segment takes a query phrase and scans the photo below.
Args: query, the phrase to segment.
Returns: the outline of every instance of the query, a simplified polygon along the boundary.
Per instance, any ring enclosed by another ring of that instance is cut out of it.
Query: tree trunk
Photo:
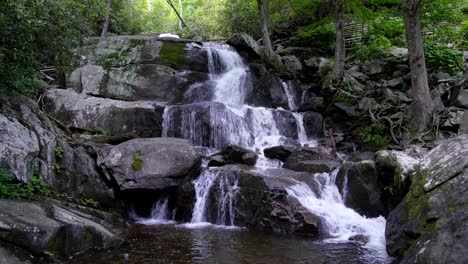
[[[342,80],[344,75],[345,57],[346,56],[345,49],[345,37],[344,33],[345,25],[345,4],[344,0],[335,0],[335,19],[336,35],[336,39],[335,56],[334,54],[335,61],[333,70],[332,75],[332,83],[334,86],[338,85]]]
[[[269,0],[257,0],[258,7],[260,19],[262,33],[263,35],[263,42],[265,50],[266,55],[268,58],[272,58],[274,54],[270,37],[269,26],[269,22],[268,20],[269,16],[268,12]]]
[[[109,29],[110,21],[110,17],[112,6],[112,0],[108,0],[107,3],[107,7],[105,20],[103,26],[102,32],[101,35],[101,39],[104,39],[106,36]]]
[[[425,62],[424,47],[420,21],[418,10],[420,0],[402,0],[403,6],[403,12],[405,23],[406,35],[408,46],[408,52],[411,75],[411,93],[414,101],[410,110],[410,129],[414,132],[420,132],[427,128],[431,120],[433,108],[433,102],[430,93],[427,77],[427,71]]]
[[[183,16],[183,11],[182,0],[179,0],[180,17],[179,22],[179,27],[181,31],[183,28],[182,22]]]

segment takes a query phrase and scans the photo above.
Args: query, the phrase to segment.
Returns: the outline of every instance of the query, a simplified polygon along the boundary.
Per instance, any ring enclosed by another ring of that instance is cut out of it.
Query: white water
[[[174,136],[174,131],[179,130],[177,136],[192,140],[194,145],[218,149],[231,144],[238,145],[255,151],[260,155],[256,166],[262,168],[281,167],[281,162],[269,160],[263,156],[263,150],[268,147],[284,144],[286,137],[283,133],[284,129],[289,126],[287,122],[282,123],[280,115],[282,110],[244,105],[246,93],[250,88],[248,68],[237,53],[230,46],[213,44],[203,44],[208,53],[211,80],[215,82],[213,102],[223,102],[224,106],[210,106],[208,113],[202,112],[204,116],[200,116],[195,107],[179,110],[183,111],[180,124],[174,124],[173,107],[167,107],[164,114],[163,136]],[[363,235],[370,239],[366,246],[375,258],[382,262],[387,259],[385,247],[385,221],[383,217],[369,219],[360,215],[344,205],[343,200],[335,184],[336,171],[332,174],[318,174],[314,176],[321,186],[320,193],[316,194],[306,183],[300,182],[286,189],[289,195],[298,199],[302,205],[314,214],[323,219],[331,238],[327,242],[346,241],[351,237],[357,235]],[[237,181],[226,177],[220,174],[219,170],[209,168],[194,181],[196,200],[191,221],[186,227],[202,227],[214,223],[219,225],[232,226],[235,222],[235,204],[238,188]],[[301,113],[289,112],[293,117],[297,126],[297,138],[300,145],[317,146],[317,141],[308,138],[303,123],[303,117]],[[209,199],[214,196],[218,203],[216,219],[208,219],[207,210],[210,203]],[[296,109],[293,91],[287,84],[283,82],[290,109]],[[220,184],[217,193],[210,193],[216,180]],[[211,131],[206,131],[207,124]]]
[[[307,184],[300,182],[293,186],[287,188],[287,193],[291,196],[297,198],[301,204],[311,212],[323,219],[330,237],[329,242],[339,242],[348,241],[352,236],[359,235],[363,235],[369,239],[365,246],[370,252],[372,258],[384,262],[388,259],[386,251],[385,230],[386,221],[382,216],[375,218],[367,218],[346,207],[335,183],[335,178],[338,170],[335,170],[332,174],[324,173],[316,174],[317,181],[321,186],[321,193],[315,194]]]
[[[151,216],[148,218],[142,218],[135,215],[137,214],[133,214],[132,218],[138,223],[142,224],[151,225],[164,224],[168,224],[175,223],[173,220],[173,216],[171,216],[171,212],[169,211],[168,202],[169,204],[168,197],[165,197],[155,202],[152,208],[151,212]]]

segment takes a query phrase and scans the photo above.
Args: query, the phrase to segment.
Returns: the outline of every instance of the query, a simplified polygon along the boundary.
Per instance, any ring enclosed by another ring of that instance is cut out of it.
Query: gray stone
[[[401,151],[391,150],[383,150],[376,153],[376,162],[386,167],[392,167],[394,172],[394,176],[399,177],[401,182],[405,181],[418,167],[420,161]]]
[[[324,132],[323,123],[323,117],[320,113],[314,112],[305,112],[303,115],[303,122],[304,128],[308,137],[311,138],[317,138],[323,136]]]
[[[158,103],[153,101],[141,101],[129,102],[95,97],[91,97],[68,90],[53,89],[48,91],[44,99],[44,110],[70,128],[92,131],[96,131],[117,134],[133,133],[139,136],[146,137],[160,136],[162,132],[162,118],[164,107]]]
[[[316,173],[330,172],[334,169],[338,167],[340,163],[334,160],[330,159],[327,153],[322,150],[315,148],[308,148],[307,147],[298,149],[289,155],[282,167],[296,171],[311,173],[313,174]]]
[[[375,75],[384,72],[384,69],[385,65],[383,61],[379,60],[373,60],[364,65],[364,72],[368,75]]]
[[[407,56],[408,54],[408,50],[407,48],[403,48],[397,47],[398,48],[393,48],[391,52],[392,55],[399,57],[403,56]]]
[[[274,146],[276,147],[265,148],[263,152],[266,157],[272,159],[277,159],[282,161],[285,162],[286,160],[293,151],[297,149],[297,147],[285,146]]]
[[[258,44],[251,36],[246,33],[235,33],[231,38],[227,40],[227,44],[228,44],[234,47],[240,52],[245,52],[251,57],[255,59],[257,59],[261,57],[261,53],[260,48]]]
[[[232,145],[233,146],[228,146],[224,147],[220,153],[223,157],[227,164],[237,163],[241,164],[245,164],[250,166],[254,166],[258,158],[257,154],[251,151],[241,147]]]
[[[466,110],[463,115],[463,119],[459,129],[458,134],[468,134],[468,110]]]
[[[365,161],[361,161],[354,163],[348,163],[341,167],[337,177],[337,185],[341,193],[342,193],[345,205],[356,210],[358,212],[369,217],[376,217],[384,214],[384,206],[381,200],[382,189],[379,183],[378,173],[374,162],[367,160]]]
[[[468,108],[468,89],[460,89],[460,91],[456,99],[456,105],[460,107],[467,108]]]
[[[253,79],[252,81],[253,85],[246,96],[246,104],[257,106],[262,106],[266,107],[273,108],[281,107],[285,109],[289,109],[288,103],[288,99],[285,93],[282,81],[278,77],[274,75],[261,64],[250,64],[251,75]]]
[[[335,103],[335,106],[339,109],[340,109],[345,112],[348,116],[354,116],[356,113],[356,106],[350,106],[343,103]]]
[[[168,138],[143,138],[139,139],[134,139],[123,143],[112,148],[108,154],[103,153],[98,158],[98,165],[105,169],[110,176],[116,181],[121,190],[138,189],[163,189],[170,187],[178,186],[189,173],[200,166],[200,158],[189,141],[184,139]]]
[[[104,219],[113,219],[113,217],[102,212],[95,210],[78,206],[74,208],[66,207],[56,202],[41,202],[19,201],[6,200],[0,199],[0,221],[2,232],[0,232],[0,238],[5,242],[13,244],[34,254],[51,254],[66,257],[92,249],[107,249],[121,245],[123,240],[118,233],[114,223]]]
[[[285,56],[281,58],[282,61],[284,65],[289,72],[293,74],[296,74],[302,70],[302,65],[300,61],[297,57],[292,55],[293,56]]]

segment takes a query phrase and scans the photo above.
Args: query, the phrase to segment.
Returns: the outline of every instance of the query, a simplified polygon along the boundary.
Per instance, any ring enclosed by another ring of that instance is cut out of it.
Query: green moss
[[[164,42],[164,43],[160,51],[160,62],[161,64],[170,66],[175,67],[182,65],[184,63],[185,53],[185,43],[175,42]]]
[[[141,157],[141,154],[137,154],[133,156],[133,162],[132,167],[134,171],[138,171],[142,170],[143,166],[143,162],[144,163]]]

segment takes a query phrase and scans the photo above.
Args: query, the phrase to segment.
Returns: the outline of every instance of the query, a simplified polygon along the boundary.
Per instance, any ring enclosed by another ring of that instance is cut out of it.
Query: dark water
[[[127,236],[127,245],[115,251],[100,253],[78,257],[69,261],[70,264],[87,263],[100,263],[104,264],[119,263],[125,264],[130,263],[220,263],[224,264],[251,263],[261,264],[284,263],[373,263],[363,260],[364,250],[355,242],[343,243],[325,243],[306,237],[284,236],[253,232],[241,229],[229,229],[217,227],[209,227],[194,229],[176,225],[162,225],[150,226],[135,224],[129,228]],[[128,259],[124,258],[128,253]]]

